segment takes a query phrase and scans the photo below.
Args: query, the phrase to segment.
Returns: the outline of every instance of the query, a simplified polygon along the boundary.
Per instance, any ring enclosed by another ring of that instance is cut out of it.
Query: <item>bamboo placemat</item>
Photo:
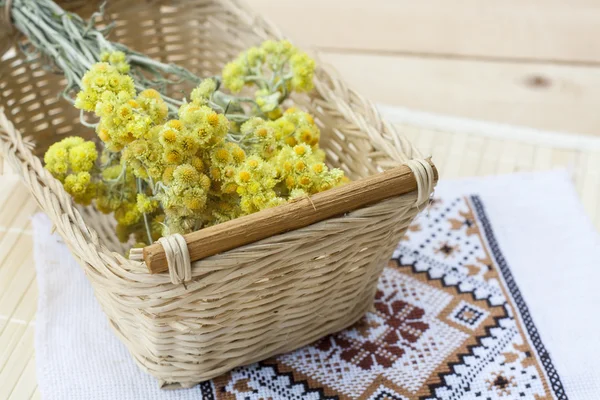
[[[491,124],[482,124],[448,118],[440,118],[412,112],[391,112],[389,116],[422,152],[432,154],[443,179],[465,176],[481,176],[516,172],[545,170],[563,167],[571,171],[578,192],[586,210],[596,227],[600,231],[600,138],[548,133]],[[37,209],[35,202],[13,174],[7,173],[0,180],[0,277],[0,399],[41,399],[37,389],[33,343],[34,319],[37,301],[37,290],[32,252],[32,239],[29,218]]]

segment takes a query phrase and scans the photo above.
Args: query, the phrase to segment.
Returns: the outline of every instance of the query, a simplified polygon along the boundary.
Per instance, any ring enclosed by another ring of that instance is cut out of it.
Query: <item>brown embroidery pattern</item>
[[[358,341],[347,338],[342,334],[329,336],[317,342],[314,347],[324,352],[329,352],[334,348],[338,349],[339,357],[346,362],[352,363],[365,370],[369,370],[375,365],[385,368],[389,368],[406,352],[399,343],[415,343],[419,338],[430,326],[421,320],[424,314],[423,310],[400,300],[386,302],[382,292],[378,291],[376,295],[375,308],[385,319],[386,329],[377,341],[366,340]],[[366,337],[367,326],[373,326],[364,318],[353,328],[361,332],[361,337]]]
[[[515,398],[537,400],[546,399],[565,400],[544,366],[526,331],[514,316],[520,312],[502,278],[503,274],[492,255],[478,212],[468,199],[434,199],[428,214],[412,224],[381,278],[375,297],[373,310],[355,325],[294,352],[237,370],[213,381],[215,398],[224,399],[377,399],[420,400],[465,398],[503,400]]]

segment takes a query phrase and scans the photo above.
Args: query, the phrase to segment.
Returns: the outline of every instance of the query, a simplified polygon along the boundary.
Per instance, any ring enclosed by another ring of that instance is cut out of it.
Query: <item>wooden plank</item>
[[[10,395],[10,399],[20,400],[25,399],[31,398],[34,394],[37,388],[37,384],[35,362],[35,358],[32,353],[25,367],[14,386]]]
[[[349,85],[374,102],[383,103],[436,113],[527,126],[544,130],[574,132],[600,135],[600,113],[596,110],[600,100],[600,68],[482,61],[437,59],[416,57],[345,54],[328,52],[322,54],[322,60],[333,65],[347,81]]]
[[[436,138],[436,133],[430,130],[418,129],[413,128],[411,129],[407,127],[403,130],[409,130],[417,133],[415,138],[410,142],[426,157],[433,157],[433,152],[434,142]],[[403,131],[399,129],[399,133]]]
[[[7,252],[12,250],[15,245],[15,243],[22,235],[31,236],[30,225],[30,219],[31,217],[37,209],[37,205],[31,197],[28,197],[26,202],[18,205],[20,208],[20,212],[16,213],[13,212],[13,219],[6,225],[0,225],[0,261],[3,259],[2,254],[7,254]],[[22,251],[18,247],[17,250]]]
[[[0,333],[1,335],[6,325],[10,323],[24,326],[34,324],[34,318],[37,307],[37,285],[34,279],[24,293],[17,294],[22,296],[12,311],[10,310],[5,314],[0,314]],[[33,266],[28,269],[32,270]]]
[[[30,217],[36,207],[35,201],[33,199],[30,194],[22,185],[18,184],[9,189],[10,194],[9,195],[0,209],[0,226],[8,228],[12,227],[15,220],[19,221],[26,220]],[[22,210],[24,207],[27,208],[24,213],[15,213],[15,210]],[[22,218],[19,220],[18,217]]]
[[[431,150],[432,160],[436,165],[445,165],[446,161],[449,157],[447,149],[450,145],[452,134],[445,132],[441,132],[431,131],[434,133],[434,137],[432,146]],[[444,170],[440,170],[440,174],[441,178],[445,178],[445,174]]]
[[[514,165],[515,165],[514,172],[527,172],[533,170],[534,156],[535,146],[531,144],[527,143],[520,143],[517,150]]]
[[[571,173],[575,171],[576,161],[576,151],[569,149],[554,149],[552,155],[552,165],[555,167],[561,167],[565,168],[571,172]]]
[[[322,48],[421,54],[437,54],[466,57],[475,57],[596,63],[600,62],[600,41],[589,39],[600,36],[600,3],[593,0],[562,1],[558,0],[495,0],[483,2],[476,0],[447,1],[443,0],[412,1],[408,0],[371,0],[367,2],[360,0],[277,0],[247,0],[255,10],[268,17],[299,43],[305,46],[314,46]]]
[[[30,400],[42,400],[41,394],[39,388],[40,387],[36,387],[35,391],[31,397]]]
[[[444,171],[446,180],[459,177],[459,173],[462,161],[463,161],[463,156],[468,139],[468,134],[458,132],[451,135],[451,143],[447,150],[448,152],[448,156],[446,162],[438,168],[445,170]]]
[[[499,157],[497,163],[497,168],[494,174],[507,174],[515,172],[516,166],[517,151],[519,150],[520,143],[512,141],[504,141],[501,149],[499,152]]]
[[[582,155],[582,169],[580,181],[581,181],[581,189],[579,192],[586,211],[593,221],[596,219],[600,210],[600,153],[588,153]]]
[[[540,171],[552,169],[553,165],[552,164],[552,148],[548,146],[537,146],[534,151],[534,158],[533,165],[532,169],[536,171]]]
[[[0,210],[4,209],[5,205],[13,191],[18,189],[18,187],[22,186],[17,176],[12,174],[8,175],[5,169],[4,175],[0,175],[0,181],[2,184],[3,190],[0,191]],[[2,223],[0,219],[0,226]]]
[[[24,235],[19,235],[19,240],[16,241],[14,246],[7,250],[3,250],[0,254],[0,316],[10,316],[12,311],[20,299],[19,293],[15,292],[16,288],[25,289],[29,284],[33,278],[35,272],[33,268],[22,268],[25,262],[33,263],[31,237]],[[4,323],[0,319],[0,334]],[[23,284],[28,284],[24,288]]]
[[[0,362],[0,398],[4,399],[8,398],[20,377],[30,360],[33,354],[34,328],[29,326],[20,337],[18,343],[10,348],[4,364]]]
[[[5,317],[7,315],[9,323],[17,308],[22,303],[25,310],[26,311],[29,305],[32,305],[31,299],[25,297],[32,286],[35,286],[35,272],[33,268],[28,268],[23,273],[19,273],[16,278],[12,280],[11,284],[2,297],[0,297],[0,316]],[[0,318],[0,332],[2,332],[3,322]],[[27,257],[28,262],[33,263],[32,257]],[[15,323],[23,323],[20,319]]]
[[[2,396],[3,391],[7,391],[3,394],[10,393],[10,398],[20,399],[29,397],[33,394],[33,390],[36,386],[35,370],[33,358],[33,326],[32,321],[35,314],[37,299],[37,289],[34,279],[26,275],[33,275],[33,262],[30,252],[26,262],[20,265],[19,272],[24,271],[14,283],[0,302],[0,317],[8,316],[8,320],[0,319],[0,348],[6,350],[0,356],[0,393],[0,398],[7,398]],[[29,359],[23,370],[21,366]]]
[[[483,147],[481,159],[479,166],[474,172],[476,176],[495,175],[498,168],[498,166],[500,156],[500,152],[504,145],[504,141],[492,138],[488,138]]]
[[[313,195],[308,198],[300,198],[280,206],[268,209],[230,221],[184,235],[190,259],[194,261],[264,239],[279,234],[304,227],[360,208],[380,201],[412,192],[417,189],[416,177],[408,166],[404,165]],[[143,257],[150,272],[155,273],[163,272],[168,270],[166,254],[162,244],[158,243],[143,248]],[[432,164],[434,181],[437,181],[437,171]],[[137,258],[140,250],[134,249],[131,254]]]
[[[573,177],[576,190],[580,196],[583,190],[584,177],[586,172],[584,169],[584,165],[586,157],[585,152],[579,151],[575,151],[574,154]]]
[[[464,150],[462,157],[461,165],[458,173],[461,177],[474,175],[480,165],[484,146],[486,138],[478,135],[470,135],[467,144]]]

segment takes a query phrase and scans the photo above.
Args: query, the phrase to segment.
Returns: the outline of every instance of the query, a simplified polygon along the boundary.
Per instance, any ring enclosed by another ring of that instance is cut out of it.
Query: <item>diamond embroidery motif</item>
[[[457,306],[450,314],[449,319],[454,322],[472,330],[475,330],[481,323],[484,320],[489,316],[489,312],[472,304],[470,304],[463,300]]]

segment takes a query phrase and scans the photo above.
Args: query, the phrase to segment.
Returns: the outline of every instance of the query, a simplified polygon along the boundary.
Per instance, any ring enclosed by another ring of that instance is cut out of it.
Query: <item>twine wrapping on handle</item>
[[[157,241],[163,246],[167,261],[170,278],[172,283],[175,284],[183,283],[191,280],[192,275],[191,270],[191,262],[187,244],[183,236],[179,234],[175,234],[161,238]]]
[[[415,160],[409,160],[406,164],[411,170],[415,176],[417,187],[417,196],[416,205],[418,207],[428,201],[433,190],[435,182],[435,173],[431,164],[428,160],[417,159]]]

